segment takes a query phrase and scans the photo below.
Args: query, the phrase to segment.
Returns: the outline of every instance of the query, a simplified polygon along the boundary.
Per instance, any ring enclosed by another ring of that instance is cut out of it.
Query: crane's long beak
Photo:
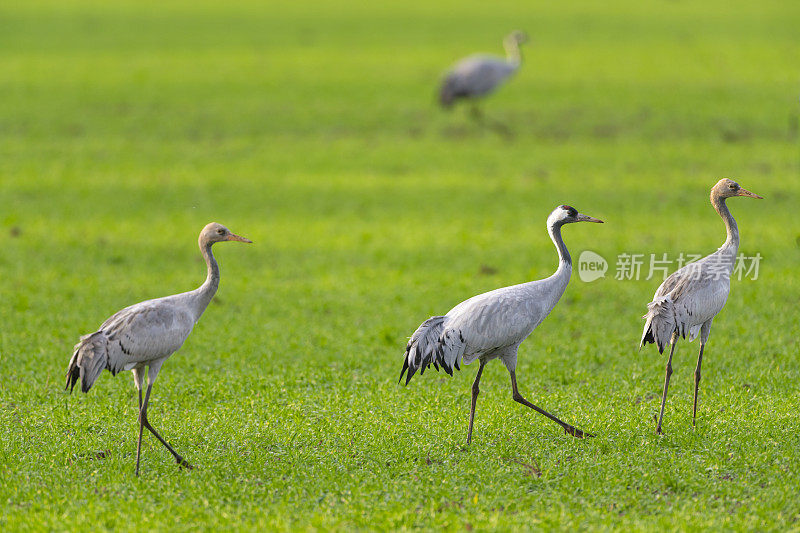
[[[577,216],[577,221],[581,221],[597,223],[605,223],[601,220],[584,214],[579,213]]]
[[[250,240],[241,236],[234,234],[230,233],[226,239],[226,240],[231,241],[237,241],[246,243],[250,243],[254,242]]]
[[[760,196],[745,189],[741,188],[740,188],[738,192],[737,196],[741,196],[754,198],[758,199],[762,199],[764,198]]]

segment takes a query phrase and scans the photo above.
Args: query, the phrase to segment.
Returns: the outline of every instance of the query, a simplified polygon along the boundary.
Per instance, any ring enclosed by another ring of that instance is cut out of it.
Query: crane
[[[666,344],[671,344],[670,352],[666,367],[666,373],[660,411],[656,431],[661,434],[665,404],[672,368],[671,363],[678,337],[685,338],[688,334],[690,342],[700,335],[700,346],[695,376],[693,411],[693,426],[696,425],[697,401],[704,347],[708,339],[713,319],[724,307],[730,291],[730,277],[736,260],[739,243],[738,227],[726,203],[726,198],[737,197],[764,198],[743,188],[737,182],[724,177],[711,188],[710,199],[712,205],[724,222],[727,235],[725,242],[717,251],[695,262],[687,264],[669,276],[657,289],[645,315],[645,323],[640,348],[649,343],[655,343],[662,355]]]
[[[520,45],[528,41],[527,35],[523,31],[515,30],[508,35],[503,41],[507,56],[505,59],[497,56],[482,54],[471,55],[457,62],[446,75],[441,85],[439,99],[442,106],[447,109],[460,99],[470,100],[474,103],[476,99],[488,95],[519,69],[522,61]],[[473,106],[473,115],[479,116],[478,108]]]
[[[438,372],[440,366],[452,377],[454,368],[460,370],[459,363],[469,364],[477,359],[480,363],[472,388],[471,406],[467,439],[467,445],[471,442],[474,418],[480,379],[487,362],[500,357],[510,374],[513,399],[545,416],[563,427],[566,432],[576,437],[592,436],[561,420],[530,402],[519,393],[515,373],[519,346],[548,315],[562,296],[569,281],[572,269],[571,257],[561,235],[561,227],[567,223],[586,222],[603,223],[598,219],[580,213],[572,206],[562,205],[551,212],[547,220],[548,232],[557,250],[559,262],[556,272],[548,278],[498,289],[475,296],[457,305],[444,316],[434,316],[423,322],[410,338],[405,351],[400,381],[407,370],[406,386],[419,369],[421,375],[432,364]]]
[[[205,282],[195,290],[161,298],[144,301],[120,310],[105,321],[96,332],[82,336],[75,346],[66,375],[66,390],[71,392],[79,379],[82,392],[88,392],[102,371],[107,368],[114,376],[121,371],[132,371],[135,385],[139,393],[139,429],[135,472],[138,477],[139,471],[143,429],[147,428],[173,455],[178,465],[192,469],[192,465],[179,455],[153,427],[147,419],[147,410],[152,387],[165,360],[180,348],[207,307],[217,290],[220,280],[219,268],[212,252],[212,244],[225,241],[253,242],[248,239],[234,234],[223,225],[211,222],[205,226],[199,236],[198,243],[207,266],[207,276]],[[147,368],[147,389],[143,401],[141,392]]]

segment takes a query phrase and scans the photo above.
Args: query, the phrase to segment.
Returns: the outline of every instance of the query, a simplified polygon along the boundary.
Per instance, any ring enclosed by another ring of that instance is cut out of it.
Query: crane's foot
[[[586,433],[579,429],[569,425],[564,427],[565,433],[569,434],[577,438],[584,438],[595,437],[595,435],[590,433]]]
[[[193,465],[180,456],[176,456],[176,461],[179,466],[179,468],[186,468],[187,470],[191,470],[194,468]]]

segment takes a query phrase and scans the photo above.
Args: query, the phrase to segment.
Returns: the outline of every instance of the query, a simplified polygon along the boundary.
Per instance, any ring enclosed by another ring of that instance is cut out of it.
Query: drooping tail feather
[[[646,320],[640,345],[640,348],[648,343],[655,343],[660,353],[663,353],[665,346],[671,342],[673,334],[676,332],[677,326],[675,314],[672,299],[668,296],[658,297],[652,302],[648,304],[648,312],[643,316]]]
[[[422,375],[431,364],[438,372],[440,365],[449,375],[453,376],[453,368],[460,371],[459,358],[463,351],[463,338],[458,335],[459,339],[454,339],[452,333],[445,331],[444,324],[445,316],[434,316],[423,322],[411,337],[405,351],[403,366],[400,377],[401,382],[404,374],[408,371],[405,382],[406,386],[418,369]]]
[[[72,391],[76,382],[80,379],[82,392],[87,393],[102,371],[108,366],[107,340],[103,332],[96,332],[91,334],[82,336],[80,340],[75,346],[66,374],[66,390]]]
[[[451,107],[457,98],[461,96],[458,86],[457,79],[450,73],[442,82],[439,95],[439,102],[442,107],[446,109]]]

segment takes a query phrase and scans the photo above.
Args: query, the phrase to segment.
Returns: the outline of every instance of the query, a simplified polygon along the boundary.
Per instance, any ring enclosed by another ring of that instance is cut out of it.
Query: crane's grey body
[[[655,342],[662,353],[666,344],[670,344],[673,333],[692,342],[697,337],[704,325],[709,332],[712,320],[724,307],[730,291],[730,277],[733,270],[738,249],[738,242],[727,242],[716,252],[693,263],[687,264],[667,278],[657,290],[648,308],[642,343]]]
[[[207,283],[193,291],[141,302],[120,310],[105,321],[96,332],[81,337],[80,342],[75,345],[71,367],[78,370],[83,392],[87,392],[105,368],[115,375],[121,371],[135,370],[150,367],[154,379],[153,368],[161,366],[165,360],[182,346],[217,290],[218,278],[216,282]]]
[[[696,419],[697,398],[704,347],[709,337],[713,320],[725,305],[730,291],[730,278],[734,268],[739,246],[739,233],[737,224],[725,202],[726,198],[737,196],[762,198],[742,188],[736,182],[723,178],[712,189],[710,197],[712,205],[725,222],[727,239],[717,251],[693,263],[688,264],[672,274],[658,287],[645,315],[645,324],[640,346],[655,342],[661,354],[668,343],[672,345],[666,369],[665,383],[657,429],[660,434],[669,379],[672,372],[671,361],[678,336],[691,341],[700,336],[700,350],[695,375],[695,386],[693,416],[693,425]]]
[[[545,279],[501,288],[475,296],[459,304],[442,317],[432,317],[427,329],[434,325],[439,338],[431,339],[430,334],[426,335],[427,347],[417,342],[412,345],[413,357],[437,347],[442,351],[438,361],[445,369],[458,367],[460,362],[468,364],[480,358],[488,360],[501,358],[509,370],[516,369],[517,348],[549,314],[565,291],[571,275],[571,263],[562,262],[555,274]]]
[[[440,96],[442,105],[447,106],[451,105],[460,98],[478,98],[486,96],[495,90],[507,79],[517,72],[520,66],[518,62],[510,62],[498,57],[480,54],[467,57],[456,63],[443,81]]]
[[[213,297],[219,285],[219,268],[211,250],[213,243],[228,240],[244,242],[252,242],[233,233],[220,224],[209,223],[200,234],[199,245],[207,264],[207,277],[204,283],[195,290],[165,297],[144,301],[120,310],[105,321],[96,332],[83,336],[76,345],[68,367],[66,388],[71,391],[75,384],[80,379],[82,392],[88,392],[104,369],[115,375],[121,371],[133,371],[135,385],[139,391],[140,427],[136,472],[138,476],[142,429],[146,427],[171,451],[180,465],[190,467],[149,424],[145,416],[151,388],[164,361],[182,346]],[[146,398],[142,401],[142,389],[146,370],[148,385]]]
[[[442,83],[440,91],[440,102],[445,108],[450,106],[460,99],[476,99],[490,94],[506,80],[515,74],[521,65],[521,59],[520,44],[526,41],[527,37],[522,32],[514,31],[504,39],[504,45],[507,54],[507,58],[484,54],[476,54],[463,59],[458,62],[449,70]]]
[[[478,382],[484,365],[492,359],[500,358],[511,375],[515,401],[529,405],[517,392],[515,375],[518,347],[548,315],[564,293],[572,272],[571,257],[561,237],[561,226],[566,223],[582,221],[602,222],[597,219],[580,214],[570,206],[559,206],[548,216],[548,230],[559,254],[559,267],[553,275],[544,279],[502,288],[475,296],[457,305],[445,315],[432,317],[424,322],[412,335],[406,349],[401,377],[407,372],[406,385],[418,369],[423,373],[431,364],[438,370],[440,366],[451,376],[453,367],[459,371],[461,363],[467,364],[480,359],[480,368],[473,390],[473,405],[470,417],[469,443],[471,436]],[[558,422],[573,435],[582,436],[582,432],[530,404],[533,408]]]

